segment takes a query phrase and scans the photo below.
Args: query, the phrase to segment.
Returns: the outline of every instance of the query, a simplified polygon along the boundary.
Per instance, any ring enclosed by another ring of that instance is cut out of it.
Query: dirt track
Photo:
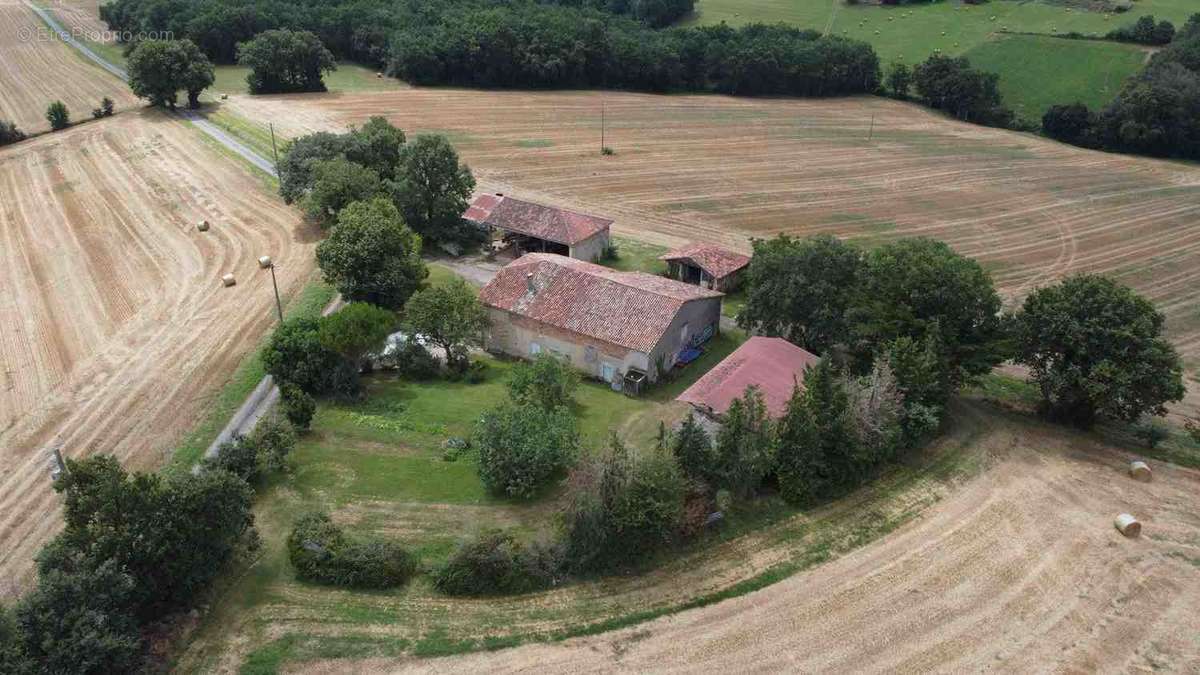
[[[126,84],[97,68],[90,66],[67,45],[50,36],[44,23],[28,8],[18,3],[0,1],[0,118],[15,122],[20,129],[28,133],[46,130],[50,127],[44,116],[48,105],[55,100],[62,100],[66,105],[73,121],[89,119],[91,110],[99,106],[101,99],[106,96],[114,100],[117,110],[128,109],[138,104]]]
[[[1081,150],[1032,136],[953,122],[921,108],[877,98],[822,100],[778,100],[579,92],[545,93],[413,89],[384,93],[232,98],[229,104],[250,120],[271,120],[286,133],[339,128],[383,114],[408,132],[436,131],[448,134],[479,176],[481,189],[504,191],[593,211],[615,218],[614,231],[669,245],[696,238],[748,249],[748,237],[827,232],[872,242],[900,236],[925,235],[941,239],[988,265],[1003,292],[1015,300],[1034,287],[1073,271],[1104,272],[1143,291],[1168,315],[1171,335],[1196,373],[1200,359],[1200,170],[1187,165]],[[602,99],[607,127],[606,140],[617,155],[603,158],[598,151]],[[1187,408],[1196,413],[1199,396]]]
[[[976,422],[991,425],[978,442],[990,448],[997,465],[929,510],[921,518],[876,543],[840,559],[746,596],[600,636],[446,659],[308,663],[302,669],[308,672],[708,672],[974,672],[997,669],[1009,672],[1197,672],[1200,667],[1200,517],[1197,507],[1200,472],[1155,464],[1156,482],[1142,485],[1124,476],[1125,456],[1041,425],[1003,427],[981,417]],[[1136,514],[1146,526],[1141,540],[1124,539],[1111,525],[1113,517],[1124,510]]]
[[[0,598],[10,596],[29,581],[33,554],[58,527],[57,502],[51,491],[44,447],[60,440],[68,457],[112,452],[131,468],[157,468],[180,436],[202,418],[215,391],[275,319],[269,276],[259,273],[255,258],[269,252],[279,263],[281,292],[290,297],[311,274],[315,233],[302,226],[298,214],[260,186],[259,178],[203,143],[201,135],[179,119],[150,111],[130,113],[0,150],[0,417],[0,580]],[[235,272],[239,285],[222,289],[220,275]],[[194,226],[202,217],[213,223],[210,232],[201,235]]]

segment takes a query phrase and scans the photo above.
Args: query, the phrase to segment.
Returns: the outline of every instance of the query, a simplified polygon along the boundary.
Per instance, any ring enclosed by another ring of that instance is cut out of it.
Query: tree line
[[[1044,115],[1042,125],[1046,134],[1061,141],[1086,147],[1164,157],[1194,159],[1200,156],[1200,13],[1192,16],[1163,49],[1153,55],[1145,68],[1126,82],[1114,100],[1102,110],[1095,111],[1078,102],[1052,106]],[[1130,36],[1145,34],[1152,37],[1151,26],[1149,22],[1136,24]],[[1155,26],[1154,30],[1165,37],[1166,29]]]
[[[691,1],[565,0],[561,2],[461,0],[442,2],[415,0],[387,3],[373,1],[280,3],[274,0],[210,0],[182,5],[166,0],[118,0],[101,7],[102,18],[115,30],[171,30],[177,38],[190,40],[213,61],[226,63],[247,58],[245,44],[264,32],[276,29],[311,32],[333,55],[387,67],[389,73],[415,83],[528,88],[605,87],[657,91],[675,90],[808,96],[824,96],[874,92],[879,84],[879,60],[869,44],[780,25],[655,29],[691,9]]]

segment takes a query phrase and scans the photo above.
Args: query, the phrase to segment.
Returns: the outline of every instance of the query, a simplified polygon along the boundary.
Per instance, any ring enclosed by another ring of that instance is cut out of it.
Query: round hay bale
[[[272,267],[272,259],[268,256],[263,255],[258,259],[258,263],[260,268],[265,269]]]
[[[201,232],[206,232],[209,230],[210,226],[207,220],[202,220],[197,223],[197,230]]]
[[[235,276],[231,273],[225,274],[222,278],[222,282],[225,287],[231,287],[235,285],[236,281]]]
[[[1135,538],[1140,535],[1141,525],[1139,521],[1130,514],[1126,513],[1122,513],[1116,517],[1114,524],[1117,530],[1126,537]]]
[[[382,77],[383,79],[384,75],[382,72],[377,72],[376,75],[376,77],[381,79]]]
[[[1153,474],[1148,464],[1143,461],[1134,461],[1130,463],[1129,471],[1129,475],[1138,481],[1147,483],[1152,481]]]

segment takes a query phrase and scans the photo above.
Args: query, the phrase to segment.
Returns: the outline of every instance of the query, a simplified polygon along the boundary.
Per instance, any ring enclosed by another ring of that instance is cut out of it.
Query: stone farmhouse
[[[722,293],[641,272],[622,272],[559,255],[530,253],[505,266],[481,291],[480,298],[490,314],[491,326],[487,342],[488,350],[526,358],[548,351],[567,360],[585,374],[622,387],[639,388],[642,382],[653,381],[718,332]]]

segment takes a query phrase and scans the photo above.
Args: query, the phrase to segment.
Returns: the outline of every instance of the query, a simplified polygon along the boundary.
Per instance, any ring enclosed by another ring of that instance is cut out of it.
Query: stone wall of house
[[[602,257],[604,250],[609,245],[610,235],[609,230],[606,229],[600,232],[570,248],[570,257],[590,262],[596,262]]]
[[[528,359],[540,351],[548,351],[568,360],[571,364],[586,375],[598,379],[606,379],[605,375],[621,378],[630,367],[649,372],[651,363],[647,354],[602,341],[552,326],[496,308],[488,308],[491,325],[487,345],[488,350]]]

